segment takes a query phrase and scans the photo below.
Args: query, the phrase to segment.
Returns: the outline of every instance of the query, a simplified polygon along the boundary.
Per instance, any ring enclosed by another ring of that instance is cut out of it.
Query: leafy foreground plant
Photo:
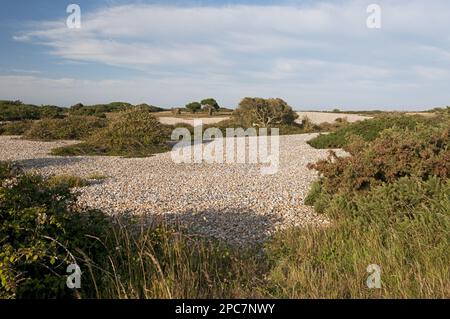
[[[111,218],[99,211],[85,209],[76,205],[76,195],[71,192],[65,178],[59,184],[57,179],[46,180],[39,176],[27,174],[10,164],[0,163],[0,298],[193,298],[236,297],[245,295],[258,280],[254,277],[262,267],[252,253],[245,254],[218,242],[208,241],[183,235],[179,231],[149,224],[146,218],[133,218],[126,216]],[[83,272],[81,289],[75,292],[66,288],[67,265],[77,263]]]
[[[0,298],[58,298],[71,297],[72,293],[65,286],[66,269],[67,265],[78,261],[81,252],[91,256],[96,256],[96,260],[104,260],[103,246],[89,237],[90,235],[103,234],[108,224],[103,214],[97,211],[82,209],[75,206],[75,197],[65,183],[60,184],[53,180],[48,181],[37,175],[26,174],[10,164],[0,163]],[[86,289],[93,288],[87,282]]]
[[[121,113],[110,122],[107,127],[100,130],[86,139],[86,142],[70,146],[55,149],[51,152],[55,155],[69,156],[80,155],[100,155],[123,156],[147,156],[169,150],[166,142],[170,133],[168,128],[163,125],[153,116],[149,110],[140,108],[134,108]]]

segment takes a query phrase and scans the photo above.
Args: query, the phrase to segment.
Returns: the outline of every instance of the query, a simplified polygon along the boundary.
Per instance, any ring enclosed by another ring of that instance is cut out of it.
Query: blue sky
[[[375,109],[417,110],[450,104],[450,3],[446,0],[414,0],[268,1],[235,0],[231,1],[162,1],[80,0],[66,1],[44,0],[3,0],[0,5],[0,99],[19,99],[29,103],[71,105],[80,102],[87,104],[114,101],[142,102],[169,107],[178,106],[207,97],[214,97],[224,106],[235,107],[244,96],[281,97],[296,109]],[[81,29],[68,29],[66,8],[71,2],[81,6]],[[367,5],[377,3],[381,8],[381,29],[367,29]]]

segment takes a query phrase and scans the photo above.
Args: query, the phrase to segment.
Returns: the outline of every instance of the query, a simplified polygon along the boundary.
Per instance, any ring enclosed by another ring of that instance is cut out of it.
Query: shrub
[[[420,123],[426,123],[430,120],[420,116],[382,116],[377,118],[365,120],[360,122],[353,123],[346,125],[348,123],[340,123],[342,127],[331,133],[319,136],[308,142],[313,147],[322,149],[325,148],[342,148],[346,146],[350,138],[355,135],[360,137],[366,141],[372,141],[377,138],[382,131],[389,128],[397,127],[403,129],[412,129]],[[323,129],[327,127],[322,125]]]
[[[91,116],[69,116],[63,119],[46,119],[34,122],[29,129],[23,134],[24,139],[49,141],[54,140],[81,140],[85,139],[91,135],[97,130],[106,126],[106,120]]]
[[[39,119],[40,115],[39,108],[34,105],[26,105],[19,101],[14,102],[12,101],[0,101],[0,121],[17,121],[35,119]]]
[[[88,255],[95,256],[96,260],[101,261],[103,246],[97,241],[92,239],[88,235],[103,236],[107,223],[107,217],[99,212],[80,209],[75,205],[75,197],[67,185],[48,181],[37,175],[27,174],[10,164],[0,163],[0,239],[0,298],[59,298],[72,297],[74,293],[65,287],[66,269],[67,265],[71,263],[83,264],[81,252]],[[86,280],[85,284],[87,291],[94,288]]]
[[[22,135],[33,125],[33,121],[24,120],[26,121],[22,121],[8,122],[1,125],[0,126],[0,135],[6,135],[15,136]]]
[[[61,107],[45,105],[46,106],[40,106],[24,104],[20,101],[0,101],[0,121],[11,121],[34,120],[44,118],[59,118],[63,117],[65,110]]]
[[[60,107],[51,105],[44,105],[40,107],[39,108],[40,117],[41,119],[45,118],[54,119],[59,118],[63,118],[66,111],[66,110]]]
[[[285,124],[286,125],[293,124],[298,117],[298,116],[286,102],[281,99],[274,99],[252,98],[247,97],[242,100],[234,113],[233,111],[233,117],[235,122],[243,127],[272,127]]]
[[[155,106],[146,104],[145,103],[143,104],[136,105],[137,108],[144,109],[148,110],[148,111],[156,113],[156,112],[160,112],[165,111],[165,109],[160,107]]]
[[[130,104],[123,102],[113,102],[108,104],[102,104],[86,106],[80,103],[79,103],[69,108],[69,115],[87,116],[106,117],[106,113],[126,111],[134,106]]]
[[[200,110],[201,110],[201,104],[197,102],[192,102],[190,103],[185,106],[187,110],[188,109],[191,113],[195,113]]]
[[[125,156],[147,156],[168,150],[167,141],[170,133],[169,128],[163,125],[146,109],[134,108],[123,112],[109,122],[107,126],[86,139],[85,143],[75,145],[56,149],[52,153],[56,155],[102,155]]]
[[[319,171],[321,175],[321,184],[322,192],[327,194],[348,193],[355,191],[367,191],[384,183],[392,183],[403,177],[415,177],[425,181],[434,176],[444,179],[450,178],[450,125],[443,123],[436,127],[419,125],[415,130],[406,130],[397,128],[384,131],[379,138],[372,142],[365,142],[360,139],[356,139],[347,148],[351,156],[337,157],[335,153],[331,151],[330,158],[309,166]]]
[[[215,99],[211,98],[208,98],[201,101],[200,103],[202,107],[209,107],[216,111],[220,109],[220,106]]]
[[[68,187],[67,183],[58,183],[55,179],[47,180],[39,176],[26,174],[12,164],[0,163],[0,260],[0,297],[5,298],[180,298],[218,298],[238,296],[255,284],[254,276],[258,269],[255,258],[221,243],[183,235],[176,229],[171,230],[162,225],[150,224],[148,217],[136,218],[125,215],[111,218],[98,211],[88,210],[75,205],[76,196]],[[83,272],[81,290],[74,292],[66,288],[66,266],[76,262]]]

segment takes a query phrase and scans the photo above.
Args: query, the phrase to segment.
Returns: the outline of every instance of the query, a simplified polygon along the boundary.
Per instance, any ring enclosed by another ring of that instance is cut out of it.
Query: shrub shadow
[[[64,166],[68,165],[75,164],[82,161],[82,159],[81,158],[71,157],[62,157],[58,158],[37,158],[21,160],[15,161],[17,164],[27,169],[33,168],[36,169],[44,168],[49,167],[53,167]]]
[[[282,222],[282,218],[274,214],[268,215],[257,214],[254,210],[243,207],[225,207],[219,209],[217,208],[198,210],[191,209],[174,213],[167,213],[161,216],[150,218],[154,221],[164,222],[169,225],[177,227],[187,233],[207,238],[213,238],[221,240],[233,245],[244,246],[259,244],[269,239],[276,229],[276,226]]]

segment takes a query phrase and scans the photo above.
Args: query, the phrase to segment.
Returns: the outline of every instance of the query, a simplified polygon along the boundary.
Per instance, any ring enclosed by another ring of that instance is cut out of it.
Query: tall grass
[[[328,209],[328,213],[333,217],[333,225],[327,228],[292,229],[278,234],[270,244],[268,250],[272,265],[267,286],[271,297],[296,298],[450,298],[450,182],[445,185],[436,180],[425,183],[405,179],[393,185],[380,187],[370,194],[351,199],[345,196],[336,198]],[[381,267],[381,289],[369,289],[365,282],[368,277],[367,266],[375,264]],[[416,195],[421,199],[421,203],[409,204],[404,198],[412,198]]]
[[[156,227],[145,225],[142,221],[135,223],[127,219],[116,219],[109,236],[103,243],[108,250],[106,263],[100,265],[88,259],[83,261],[91,271],[91,279],[96,288],[95,298],[119,298],[123,299],[148,298],[161,298],[165,299],[180,298],[234,298],[246,296],[257,296],[256,292],[252,292],[252,288],[257,286],[262,272],[264,263],[253,251],[247,250],[243,252],[218,241],[208,240],[187,235],[173,229],[160,225]],[[94,269],[100,269],[99,273]]]

